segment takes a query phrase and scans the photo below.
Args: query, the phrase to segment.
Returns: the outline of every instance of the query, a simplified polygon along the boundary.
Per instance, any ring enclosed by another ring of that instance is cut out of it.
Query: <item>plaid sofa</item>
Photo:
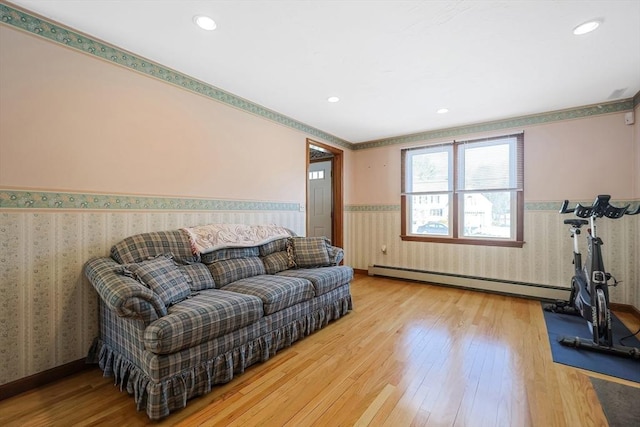
[[[349,284],[353,277],[353,269],[339,265],[343,257],[343,250],[330,245],[328,239],[298,237],[282,238],[251,247],[226,247],[204,254],[193,254],[188,234],[183,229],[140,234],[126,238],[112,247],[110,257],[90,260],[85,266],[85,273],[100,296],[100,334],[89,351],[88,362],[99,364],[105,376],[114,376],[116,384],[134,396],[138,411],[144,409],[150,419],[157,420],[186,405],[190,398],[208,393],[214,385],[230,381],[252,364],[267,360],[277,352],[348,313],[352,306]]]

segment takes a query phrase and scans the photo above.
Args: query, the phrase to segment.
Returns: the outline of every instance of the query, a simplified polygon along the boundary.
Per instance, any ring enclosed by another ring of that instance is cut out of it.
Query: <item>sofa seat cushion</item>
[[[274,275],[260,275],[234,282],[222,288],[225,291],[235,292],[258,297],[262,300],[265,315],[271,314],[301,302],[313,298],[314,294],[314,288],[311,282],[303,278],[289,277],[285,277]]]
[[[280,276],[303,278],[307,279],[313,284],[315,291],[315,296],[319,296],[350,282],[353,278],[353,268],[346,266],[334,266],[329,267],[302,269],[286,270],[276,274]]]
[[[253,323],[263,316],[263,303],[260,298],[245,294],[227,292],[212,289],[202,291],[193,297],[171,307],[167,315],[151,323],[144,331],[144,345],[148,351],[158,354],[170,354],[208,341],[214,338],[219,337]]]

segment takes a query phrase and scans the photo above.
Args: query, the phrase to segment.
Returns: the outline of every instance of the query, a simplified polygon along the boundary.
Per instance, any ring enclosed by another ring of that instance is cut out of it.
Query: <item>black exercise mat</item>
[[[633,387],[604,380],[595,378],[590,378],[602,407],[610,427],[626,427],[636,425],[640,419],[640,388]]]
[[[582,317],[543,311],[546,324],[554,362],[600,373],[640,383],[640,360],[605,354],[583,349],[578,349],[561,345],[558,340],[561,336],[578,337],[588,339],[592,338],[586,321]],[[617,317],[612,312],[612,328],[614,336],[614,344],[619,345],[619,339],[631,333]],[[624,340],[625,346],[640,347],[640,341],[633,336]]]

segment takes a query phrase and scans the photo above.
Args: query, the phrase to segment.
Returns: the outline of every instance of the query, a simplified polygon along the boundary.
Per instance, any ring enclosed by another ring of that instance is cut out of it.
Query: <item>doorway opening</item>
[[[343,151],[334,147],[307,138],[307,213],[306,224],[307,236],[325,236],[331,239],[332,245],[343,247]]]

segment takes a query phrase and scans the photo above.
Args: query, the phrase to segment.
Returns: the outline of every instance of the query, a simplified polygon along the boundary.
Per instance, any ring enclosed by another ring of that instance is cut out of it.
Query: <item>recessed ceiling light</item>
[[[450,111],[446,108],[440,108],[442,109],[438,109],[437,112],[439,114],[444,114],[449,112]]]
[[[208,16],[198,15],[199,16],[194,16],[194,23],[204,30],[211,31],[215,30],[217,26],[214,20]]]
[[[573,33],[575,35],[582,35],[593,31],[599,27],[602,21],[598,20],[592,20],[581,24],[574,28]]]
[[[333,103],[339,102],[340,98],[339,98],[335,96],[332,96],[327,99],[328,102]]]

